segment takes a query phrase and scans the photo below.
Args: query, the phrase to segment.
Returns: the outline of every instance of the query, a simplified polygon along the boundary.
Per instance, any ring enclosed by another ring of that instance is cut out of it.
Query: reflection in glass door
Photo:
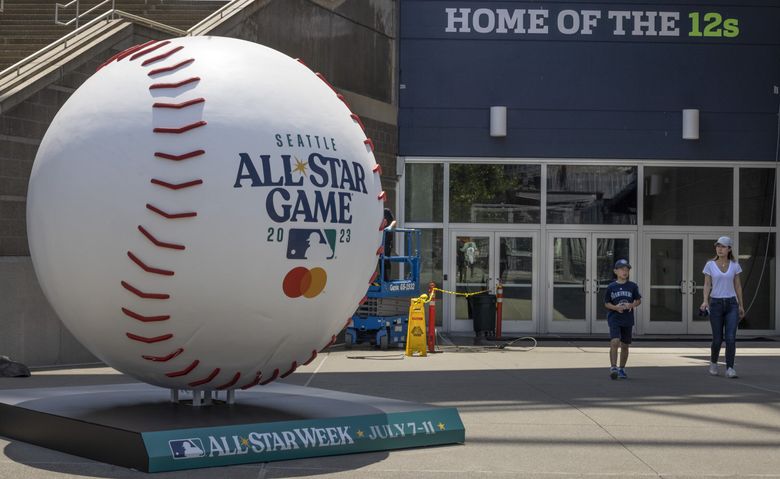
[[[646,263],[650,271],[645,276],[648,290],[645,303],[648,314],[644,332],[651,334],[706,334],[710,331],[709,318],[698,315],[699,306],[702,302],[704,277],[702,270],[706,261],[714,257],[714,243],[719,234],[650,234],[647,239],[649,259]]]
[[[537,269],[534,252],[536,240],[536,236],[518,236],[513,233],[496,233],[496,240],[498,244],[498,281],[503,285],[502,330],[503,334],[526,332],[534,332],[536,328],[534,319],[535,289],[534,273]]]
[[[492,246],[494,237],[492,233],[478,232],[455,232],[453,236],[453,241],[452,245],[455,259],[454,272],[450,285],[454,283],[454,291],[461,293],[472,293],[485,290],[494,291],[492,283],[494,277],[492,257],[493,257]],[[464,296],[457,296],[447,295],[446,301],[454,302],[454,307],[449,307],[454,316],[455,321],[451,321],[451,331],[471,331],[473,328],[467,301]]]
[[[633,234],[629,233],[550,233],[549,237],[550,287],[548,291],[548,330],[554,333],[608,333],[603,296],[606,288],[614,279],[613,269],[615,260],[624,258],[633,263]]]
[[[463,293],[472,293],[487,290],[492,294],[496,294],[496,287],[499,281],[503,286],[503,310],[502,333],[506,334],[536,331],[535,310],[535,276],[537,269],[537,260],[534,254],[537,238],[537,233],[482,232],[457,231],[452,233],[451,242],[454,260],[449,269],[454,272],[448,283],[449,289]],[[447,303],[450,331],[474,331],[467,300],[461,296],[446,295],[443,299]]]

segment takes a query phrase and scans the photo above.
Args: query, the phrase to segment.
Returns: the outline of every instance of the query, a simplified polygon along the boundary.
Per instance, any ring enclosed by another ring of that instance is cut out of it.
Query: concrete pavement
[[[279,478],[283,477],[354,478],[427,478],[518,477],[559,478],[588,477],[780,477],[780,342],[739,342],[736,368],[741,378],[731,380],[706,374],[710,346],[705,342],[636,342],[629,360],[629,380],[613,381],[608,378],[607,342],[543,341],[533,351],[446,348],[446,352],[423,358],[403,358],[397,351],[334,350],[287,378],[286,383],[456,407],[466,427],[466,445],[363,454],[157,474],[157,478]],[[145,474],[0,438],[0,479],[87,477],[120,478],[146,477]],[[110,368],[40,370],[28,379],[0,379],[0,389],[133,382]]]

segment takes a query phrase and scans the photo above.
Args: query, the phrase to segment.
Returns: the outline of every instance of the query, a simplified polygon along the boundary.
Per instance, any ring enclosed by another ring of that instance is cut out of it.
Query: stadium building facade
[[[741,267],[746,313],[739,335],[778,334],[776,212],[777,152],[780,130],[780,5],[771,0],[690,2],[626,1],[505,1],[399,0],[399,140],[397,216],[405,226],[424,229],[424,277],[449,291],[472,292],[503,286],[503,331],[507,334],[601,334],[607,332],[603,295],[616,259],[627,258],[645,299],[637,312],[638,335],[690,335],[710,333],[708,318],[696,314],[702,301],[703,265],[713,256],[715,239],[731,235]],[[465,299],[446,294],[440,316],[444,331],[472,331]]]

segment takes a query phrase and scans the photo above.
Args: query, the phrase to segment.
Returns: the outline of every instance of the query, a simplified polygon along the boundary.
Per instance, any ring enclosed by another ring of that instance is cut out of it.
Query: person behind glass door
[[[700,316],[709,314],[713,337],[711,348],[711,360],[708,371],[712,375],[718,375],[718,360],[722,342],[725,335],[726,351],[726,375],[729,379],[738,377],[734,367],[736,348],[736,334],[739,322],[744,316],[742,287],[740,277],[742,270],[732,252],[733,240],[726,236],[721,236],[715,244],[716,256],[705,264],[703,271],[705,278],[703,293],[703,301],[700,307]]]

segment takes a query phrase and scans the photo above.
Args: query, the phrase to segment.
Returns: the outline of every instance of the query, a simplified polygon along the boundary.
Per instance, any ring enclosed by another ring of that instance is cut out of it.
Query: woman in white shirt
[[[703,271],[705,278],[703,292],[704,298],[699,310],[703,312],[709,311],[713,339],[711,347],[711,361],[708,372],[712,375],[718,375],[718,360],[721,344],[725,338],[726,345],[726,377],[731,378],[736,378],[737,374],[734,367],[736,348],[736,334],[739,322],[744,316],[742,289],[740,277],[742,270],[732,253],[732,239],[726,236],[721,236],[715,244],[716,257],[706,263]]]

